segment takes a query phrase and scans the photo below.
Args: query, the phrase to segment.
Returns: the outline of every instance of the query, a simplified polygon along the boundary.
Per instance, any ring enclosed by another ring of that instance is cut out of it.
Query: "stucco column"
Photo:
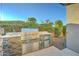
[[[68,24],[67,26],[67,30],[66,37],[67,35],[66,39],[67,47],[68,48],[78,53],[79,53],[79,4],[70,4],[72,5],[68,5],[66,6],[67,10],[67,20]]]
[[[75,24],[79,24],[79,4],[72,4],[67,6],[66,5],[67,11],[67,16],[68,24],[71,23]]]

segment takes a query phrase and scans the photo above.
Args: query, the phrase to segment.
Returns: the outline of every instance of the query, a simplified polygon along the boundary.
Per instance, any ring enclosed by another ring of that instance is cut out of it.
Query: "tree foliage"
[[[27,21],[29,22],[36,23],[37,22],[36,18],[32,17],[29,17]]]
[[[41,24],[40,23],[39,30],[41,31],[45,31],[52,32],[53,30],[53,25],[52,27],[53,23],[51,22],[46,20],[46,21]]]
[[[37,28],[38,26],[38,24],[36,18],[32,17],[29,17],[27,21],[26,22],[27,26],[30,28]]]
[[[63,28],[63,33],[65,37],[66,35],[66,25],[64,25]]]
[[[61,36],[60,35],[63,29],[63,24],[61,20],[56,20],[55,23],[55,32],[57,36]]]
[[[0,27],[3,27],[6,33],[7,32],[13,32],[14,30],[12,29],[15,29],[16,33],[17,32],[21,31],[21,28],[38,28],[40,32],[41,31],[47,31],[53,33],[51,32],[55,32],[56,36],[59,37],[62,31],[65,37],[66,33],[66,25],[63,25],[63,22],[60,20],[56,20],[54,24],[52,24],[54,23],[48,20],[50,19],[43,21],[45,22],[41,22],[41,24],[37,23],[37,19],[33,17],[29,17],[26,22],[22,21],[0,21]],[[54,26],[53,27],[53,25],[54,25]]]

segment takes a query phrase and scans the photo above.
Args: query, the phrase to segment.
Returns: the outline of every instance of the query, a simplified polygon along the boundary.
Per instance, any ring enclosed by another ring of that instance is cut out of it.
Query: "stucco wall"
[[[68,48],[78,53],[79,53],[79,24],[71,24],[67,25],[67,43],[66,41],[67,45],[67,49]]]
[[[79,3],[75,4],[68,5],[66,8],[67,8],[67,17],[68,23],[72,23],[79,24]]]

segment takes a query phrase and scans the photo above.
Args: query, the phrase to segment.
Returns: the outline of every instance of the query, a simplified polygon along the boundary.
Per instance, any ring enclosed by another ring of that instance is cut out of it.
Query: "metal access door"
[[[44,43],[44,48],[46,48],[50,46],[50,44],[49,40],[45,40]]]
[[[44,42],[41,40],[40,39],[39,45],[39,49],[43,49],[44,47]]]
[[[22,44],[22,54],[24,54],[28,53],[32,51],[32,44],[30,43],[26,43],[28,44]]]
[[[39,49],[39,41],[35,42],[33,42],[32,45],[32,51],[40,50]]]
[[[26,44],[27,49],[27,53],[32,52],[32,43],[27,43],[29,44]]]
[[[49,43],[50,38],[49,35],[40,35],[40,49],[46,48],[49,47],[50,41]]]

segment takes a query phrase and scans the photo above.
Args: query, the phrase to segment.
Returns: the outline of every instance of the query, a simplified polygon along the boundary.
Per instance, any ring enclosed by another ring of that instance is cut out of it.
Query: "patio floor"
[[[59,50],[59,49],[53,46],[45,49],[44,49],[34,52],[28,54],[22,55],[25,56],[79,56],[79,54],[67,48],[63,49],[64,50]]]

